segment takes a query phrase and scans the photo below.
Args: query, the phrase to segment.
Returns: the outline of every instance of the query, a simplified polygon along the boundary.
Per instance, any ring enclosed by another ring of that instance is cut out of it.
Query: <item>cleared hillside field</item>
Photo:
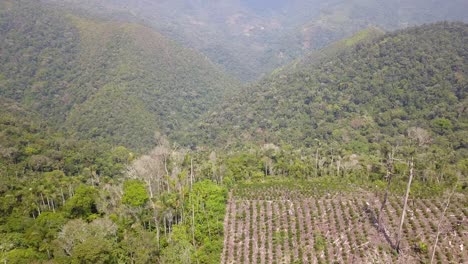
[[[438,227],[440,216],[444,209],[446,201],[443,197],[435,199],[409,199],[407,215],[403,228],[403,232],[399,255],[392,249],[398,229],[403,205],[403,197],[390,196],[383,214],[384,232],[378,232],[378,216],[381,203],[380,193],[374,193],[353,187],[348,190],[338,188],[332,191],[315,183],[302,183],[271,183],[263,185],[248,185],[237,187],[230,195],[225,218],[224,249],[221,257],[222,263],[429,263]],[[454,194],[440,228],[440,233],[434,263],[464,263],[468,261],[467,247],[468,243],[467,225],[468,205],[466,195]]]

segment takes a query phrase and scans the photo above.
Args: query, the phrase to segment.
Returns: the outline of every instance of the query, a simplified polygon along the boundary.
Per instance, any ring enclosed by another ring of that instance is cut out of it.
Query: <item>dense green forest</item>
[[[449,191],[455,202],[448,212],[457,212],[457,205],[466,205],[468,186],[468,25],[462,22],[440,22],[385,33],[377,24],[385,29],[442,18],[463,18],[463,8],[453,11],[460,3],[454,1],[434,14],[439,0],[419,9],[427,1],[409,1],[408,6],[370,1],[335,1],[307,15],[309,7],[317,2],[292,1],[290,6],[272,0],[269,11],[260,10],[263,2],[241,1],[218,3],[211,9],[194,1],[103,1],[97,9],[95,0],[85,1],[87,9],[75,1],[0,0],[0,263],[215,263],[253,259],[254,238],[268,225],[283,226],[266,234],[277,247],[271,251],[280,257],[286,246],[294,249],[293,236],[287,231],[294,222],[296,244],[302,235],[320,260],[332,259],[327,248],[331,244],[321,224],[302,221],[313,233],[300,232],[299,214],[319,221],[312,208],[323,206],[329,221],[341,228],[341,220],[357,226],[363,224],[378,236],[382,235],[369,215],[382,196],[390,193],[390,207],[405,211],[398,204],[410,181],[412,205],[445,200]],[[411,238],[408,243],[411,251],[401,251],[391,243],[375,249],[392,261],[405,254],[428,254],[428,242]],[[287,24],[259,35],[243,36],[227,45],[225,37],[255,23],[260,28],[268,18],[277,18]],[[450,222],[461,241],[466,241],[466,208]],[[229,30],[212,22],[240,13],[246,15],[238,17],[241,27]],[[247,85],[241,85],[217,64],[246,81],[275,68],[267,77]],[[417,221],[419,230],[430,230],[424,240],[441,231],[435,225]],[[186,10],[171,17],[156,18],[148,15],[157,8],[156,16],[176,7]],[[356,229],[353,234],[355,244],[369,236]],[[444,256],[437,255],[438,262],[453,259],[448,249]],[[309,37],[315,41],[309,48],[298,47]],[[407,237],[416,224],[411,221],[405,227]],[[357,247],[357,255],[364,261],[364,249]],[[338,209],[351,202],[355,204],[340,213]],[[225,31],[214,43],[209,37]],[[279,61],[275,57],[278,51],[286,53]],[[287,15],[295,10],[299,12],[296,18]],[[365,15],[376,15],[377,23]],[[251,50],[242,48],[247,43],[253,46]],[[432,211],[430,220],[438,219]],[[397,218],[388,220],[396,226]],[[454,258],[464,259],[463,252]],[[189,20],[192,26],[182,27]]]
[[[151,29],[135,24],[79,17],[68,14],[58,9],[31,1],[1,1],[0,16],[0,46],[2,53],[0,60],[0,95],[15,100],[30,109],[37,111],[59,128],[74,132],[79,138],[102,140],[113,143],[126,145],[136,149],[148,149],[154,142],[154,131],[159,130],[164,133],[181,128],[205,112],[237,85],[236,81],[226,75],[204,56],[192,50],[184,48]]]
[[[382,143],[387,142],[393,145],[403,145],[404,138],[430,148],[434,151],[449,151],[453,157],[455,161],[466,158],[467,136],[466,88],[467,84],[466,24],[456,23],[439,23],[386,34],[373,41],[360,41],[341,52],[323,59],[314,59],[314,54],[291,65],[292,69],[287,66],[254,85],[245,88],[245,92],[227,100],[198,124],[198,132],[193,137],[194,141],[204,138],[206,143],[217,142],[221,145],[228,144],[234,145],[244,141],[282,145],[289,144],[297,148],[315,148],[321,145],[348,153],[364,154],[377,153]]]

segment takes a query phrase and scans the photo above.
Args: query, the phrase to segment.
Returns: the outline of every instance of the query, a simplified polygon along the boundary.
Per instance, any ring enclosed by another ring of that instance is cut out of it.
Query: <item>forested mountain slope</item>
[[[216,142],[223,146],[230,143],[234,145],[248,142],[284,144],[307,148],[323,144],[352,153],[365,153],[378,150],[385,141],[399,146],[402,137],[410,136],[421,145],[432,143],[440,151],[456,151],[458,158],[466,157],[468,116],[467,110],[468,64],[467,44],[468,26],[462,23],[437,23],[387,34],[369,43],[360,43],[341,53],[322,60],[319,64],[303,62],[298,62],[301,68],[291,64],[292,70],[283,69],[227,101],[199,123],[197,134],[192,137],[193,142],[203,138],[205,143]]]
[[[280,1],[248,0],[206,1],[182,0],[160,1],[136,0],[132,1],[122,0],[87,1],[67,0],[46,0],[82,13],[96,13],[124,21],[138,21],[152,27],[187,46],[194,48],[204,53],[213,61],[223,66],[228,72],[245,81],[253,80],[298,57],[309,51],[324,47],[333,42],[341,39],[370,26],[391,30],[424,23],[446,20],[459,20],[467,22],[468,3],[462,0],[438,0],[434,1],[412,0],[405,1],[393,0],[382,1],[378,0],[302,0]]]
[[[135,148],[140,148],[154,142],[154,134],[156,130],[165,133],[184,126],[206,111],[236,86],[236,82],[227,76],[204,56],[192,50],[184,48],[153,30],[137,24],[79,17],[34,1],[10,1],[2,0],[0,11],[0,95],[17,101],[29,109],[36,110],[54,124],[61,124],[81,138],[95,139],[100,138],[106,141],[121,144]]]

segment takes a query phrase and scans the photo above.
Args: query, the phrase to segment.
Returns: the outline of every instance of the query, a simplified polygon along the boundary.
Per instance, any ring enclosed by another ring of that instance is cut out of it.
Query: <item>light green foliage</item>
[[[428,248],[427,244],[421,241],[417,243],[416,246],[415,245],[417,251],[424,254],[428,252]]]
[[[23,249],[18,248],[11,251],[10,251],[3,256],[3,260],[5,263],[20,264],[27,264],[32,263],[35,261],[42,261],[46,260],[46,256],[38,253],[31,248]]]
[[[437,118],[432,121],[432,125],[437,133],[444,134],[449,132],[452,130],[453,126],[451,121],[445,118]]]
[[[258,173],[262,173],[262,165],[254,154],[250,153],[243,152],[241,153],[232,155],[226,160],[227,166],[227,177],[235,180],[246,179],[257,178]]]
[[[226,190],[210,181],[203,181],[195,184],[189,198],[189,203],[187,208],[195,210],[195,236],[196,246],[195,259],[201,263],[212,263],[219,262],[220,253],[223,245],[223,224],[227,195]]]
[[[149,197],[149,196],[146,190],[145,184],[143,182],[136,180],[129,180],[125,182],[124,183],[124,194],[122,198],[122,203],[136,207],[144,206],[143,205],[148,201]]]
[[[320,251],[324,250],[327,242],[326,243],[326,238],[321,234],[315,234],[314,237],[314,248],[316,251]]]

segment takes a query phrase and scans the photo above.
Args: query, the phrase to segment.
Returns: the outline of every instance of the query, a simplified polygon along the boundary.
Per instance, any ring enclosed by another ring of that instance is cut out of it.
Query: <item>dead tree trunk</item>
[[[191,158],[190,165],[190,190],[192,190],[193,182],[193,158]]]
[[[399,254],[402,232],[403,226],[406,213],[408,199],[410,191],[412,181],[414,172],[414,162],[412,157],[410,164],[410,175],[409,180],[407,186],[404,202],[401,219],[396,241],[395,245],[395,249]]]
[[[62,205],[65,205],[66,200],[65,199],[64,193],[62,187],[60,189],[61,193],[62,203]]]
[[[192,221],[191,225],[192,224],[191,228],[192,236],[192,244],[195,248],[196,245],[195,244],[195,233],[194,235],[195,231],[195,211],[193,200],[192,201]]]
[[[315,166],[316,164],[315,169],[316,169],[315,172],[315,176],[318,177],[318,172],[319,164],[318,166],[319,159],[318,154],[319,156],[319,148],[317,147],[316,153],[315,164],[316,162]]]
[[[157,240],[158,250],[160,250],[160,229],[158,221],[155,218],[156,230],[156,234]]]
[[[434,260],[436,250],[439,237],[440,233],[440,229],[444,219],[445,214],[450,204],[450,202],[451,198],[455,191],[456,185],[458,184],[455,184],[455,186],[448,198],[445,206],[443,211],[440,216],[437,229],[437,232],[433,248],[431,256],[431,260],[430,263],[432,264]]]

